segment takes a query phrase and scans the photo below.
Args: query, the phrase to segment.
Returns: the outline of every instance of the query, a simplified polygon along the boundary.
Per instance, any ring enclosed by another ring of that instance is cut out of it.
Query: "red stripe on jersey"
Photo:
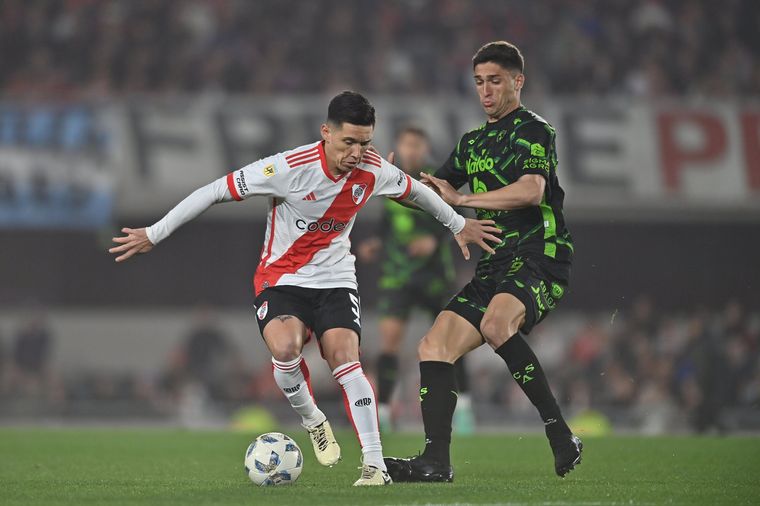
[[[274,287],[283,275],[295,273],[301,268],[309,263],[318,252],[330,246],[331,242],[342,233],[351,220],[370,198],[375,184],[374,173],[357,168],[352,171],[343,183],[343,187],[330,206],[317,222],[321,224],[331,223],[329,231],[325,232],[321,231],[319,226],[315,231],[307,231],[297,239],[282,256],[269,265],[263,260],[258,266],[254,281],[254,286],[256,295],[260,294],[266,284]],[[354,186],[365,185],[364,196],[358,204],[353,201]],[[274,225],[272,227],[270,243],[274,236]],[[335,229],[337,224],[343,224],[337,231]],[[271,252],[271,244],[269,250]]]
[[[291,153],[284,158],[289,161],[292,159],[297,158],[306,155],[317,149],[317,146],[312,146],[312,147],[304,149],[301,150],[294,153]]]
[[[290,154],[285,157],[287,162],[290,163],[296,161],[300,158],[302,158],[316,153],[317,147],[318,146],[314,146],[314,147],[295,153]]]
[[[298,161],[290,164],[291,169],[292,168],[296,168],[306,164],[314,162],[320,159],[318,154],[314,153],[312,157],[301,159]]]
[[[378,162],[382,161],[381,160],[381,156],[376,153],[372,151],[366,151],[364,155],[365,158],[371,158]]]
[[[233,199],[237,201],[241,201],[242,199],[238,192],[234,182],[234,172],[230,172],[227,176],[226,180],[228,188]]]
[[[267,260],[271,257],[272,249],[273,242],[275,234],[275,224],[277,204],[277,199],[273,197],[272,202],[272,209],[271,224],[270,235],[269,240],[267,245],[266,254],[261,260],[260,265],[265,265]]]
[[[361,162],[367,164],[372,165],[377,167],[381,167],[381,163],[379,159],[377,158],[370,157],[366,155],[362,158]]]
[[[401,196],[396,199],[402,200],[407,198],[411,192],[412,186],[412,181],[409,175],[407,173],[406,177],[407,181],[407,186],[405,190]]]

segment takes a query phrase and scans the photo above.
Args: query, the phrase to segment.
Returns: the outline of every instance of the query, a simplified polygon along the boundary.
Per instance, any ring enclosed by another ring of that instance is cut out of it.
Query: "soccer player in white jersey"
[[[375,396],[359,362],[360,308],[353,256],[350,251],[349,235],[357,213],[374,194],[409,201],[432,215],[452,232],[465,257],[469,258],[467,243],[474,243],[488,251],[494,251],[485,241],[501,242],[494,234],[499,232],[490,220],[472,220],[463,218],[433,192],[369,149],[375,124],[374,108],[362,95],[346,91],[334,97],[328,107],[327,122],[320,127],[322,140],[262,159],[233,172],[195,191],[153,226],[139,229],[122,228],[125,235],[113,239],[121,245],[109,249],[119,263],[138,253],[146,253],[182,225],[200,214],[213,204],[257,196],[268,197],[270,202],[264,243],[254,280],[256,317],[263,337],[272,355],[274,378],[309,433],[318,461],[325,466],[334,465],[340,458],[340,448],[324,413],[317,407],[312,393],[308,368],[301,355],[303,346],[313,334],[317,338],[322,355],[342,388],[346,410],[362,448],[363,464],[361,475],[354,485],[384,485],[391,482],[383,460]]]

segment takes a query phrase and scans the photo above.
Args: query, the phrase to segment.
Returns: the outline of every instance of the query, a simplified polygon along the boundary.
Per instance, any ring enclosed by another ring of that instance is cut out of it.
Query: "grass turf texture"
[[[338,432],[345,459],[330,470],[318,465],[305,434],[293,429],[289,430],[305,453],[304,473],[294,486],[256,488],[243,473],[243,454],[253,434],[151,430],[46,430],[0,429],[0,505],[73,505],[104,504],[113,505],[262,504],[266,505],[445,504],[676,504],[760,504],[760,438],[630,437],[585,438],[584,463],[563,480],[554,475],[550,450],[543,436],[487,435],[456,439],[454,445],[455,482],[451,484],[401,484],[361,490],[350,486],[359,475],[359,454],[354,433]],[[421,435],[389,435],[383,439],[387,455],[408,455],[419,449]]]

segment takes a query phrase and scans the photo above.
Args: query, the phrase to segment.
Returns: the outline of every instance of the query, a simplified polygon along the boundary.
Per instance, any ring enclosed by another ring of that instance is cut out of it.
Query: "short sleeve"
[[[383,159],[382,158],[380,168],[375,172],[376,178],[373,194],[379,196],[385,196],[396,199],[404,199],[409,196],[412,186],[411,177],[396,166]]]
[[[458,189],[468,182],[468,177],[459,160],[459,147],[461,143],[461,139],[460,142],[450,155],[446,162],[438,169],[434,175],[439,178],[447,181],[456,189]]]
[[[520,175],[531,174],[541,175],[548,179],[552,164],[551,159],[554,141],[550,128],[538,121],[533,121],[517,129],[513,144],[513,148],[516,155],[514,163]]]
[[[240,201],[253,196],[279,197],[284,198],[289,194],[289,179],[288,174],[290,170],[287,164],[280,154],[259,160],[228,174],[226,180],[228,189],[233,199]]]

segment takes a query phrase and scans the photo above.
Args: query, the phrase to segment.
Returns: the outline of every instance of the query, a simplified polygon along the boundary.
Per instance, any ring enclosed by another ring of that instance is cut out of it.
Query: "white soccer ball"
[[[259,486],[286,485],[294,483],[300,475],[303,467],[303,458],[301,450],[295,441],[286,435],[278,432],[271,432],[259,436],[247,448],[244,461],[245,471],[252,482]]]

